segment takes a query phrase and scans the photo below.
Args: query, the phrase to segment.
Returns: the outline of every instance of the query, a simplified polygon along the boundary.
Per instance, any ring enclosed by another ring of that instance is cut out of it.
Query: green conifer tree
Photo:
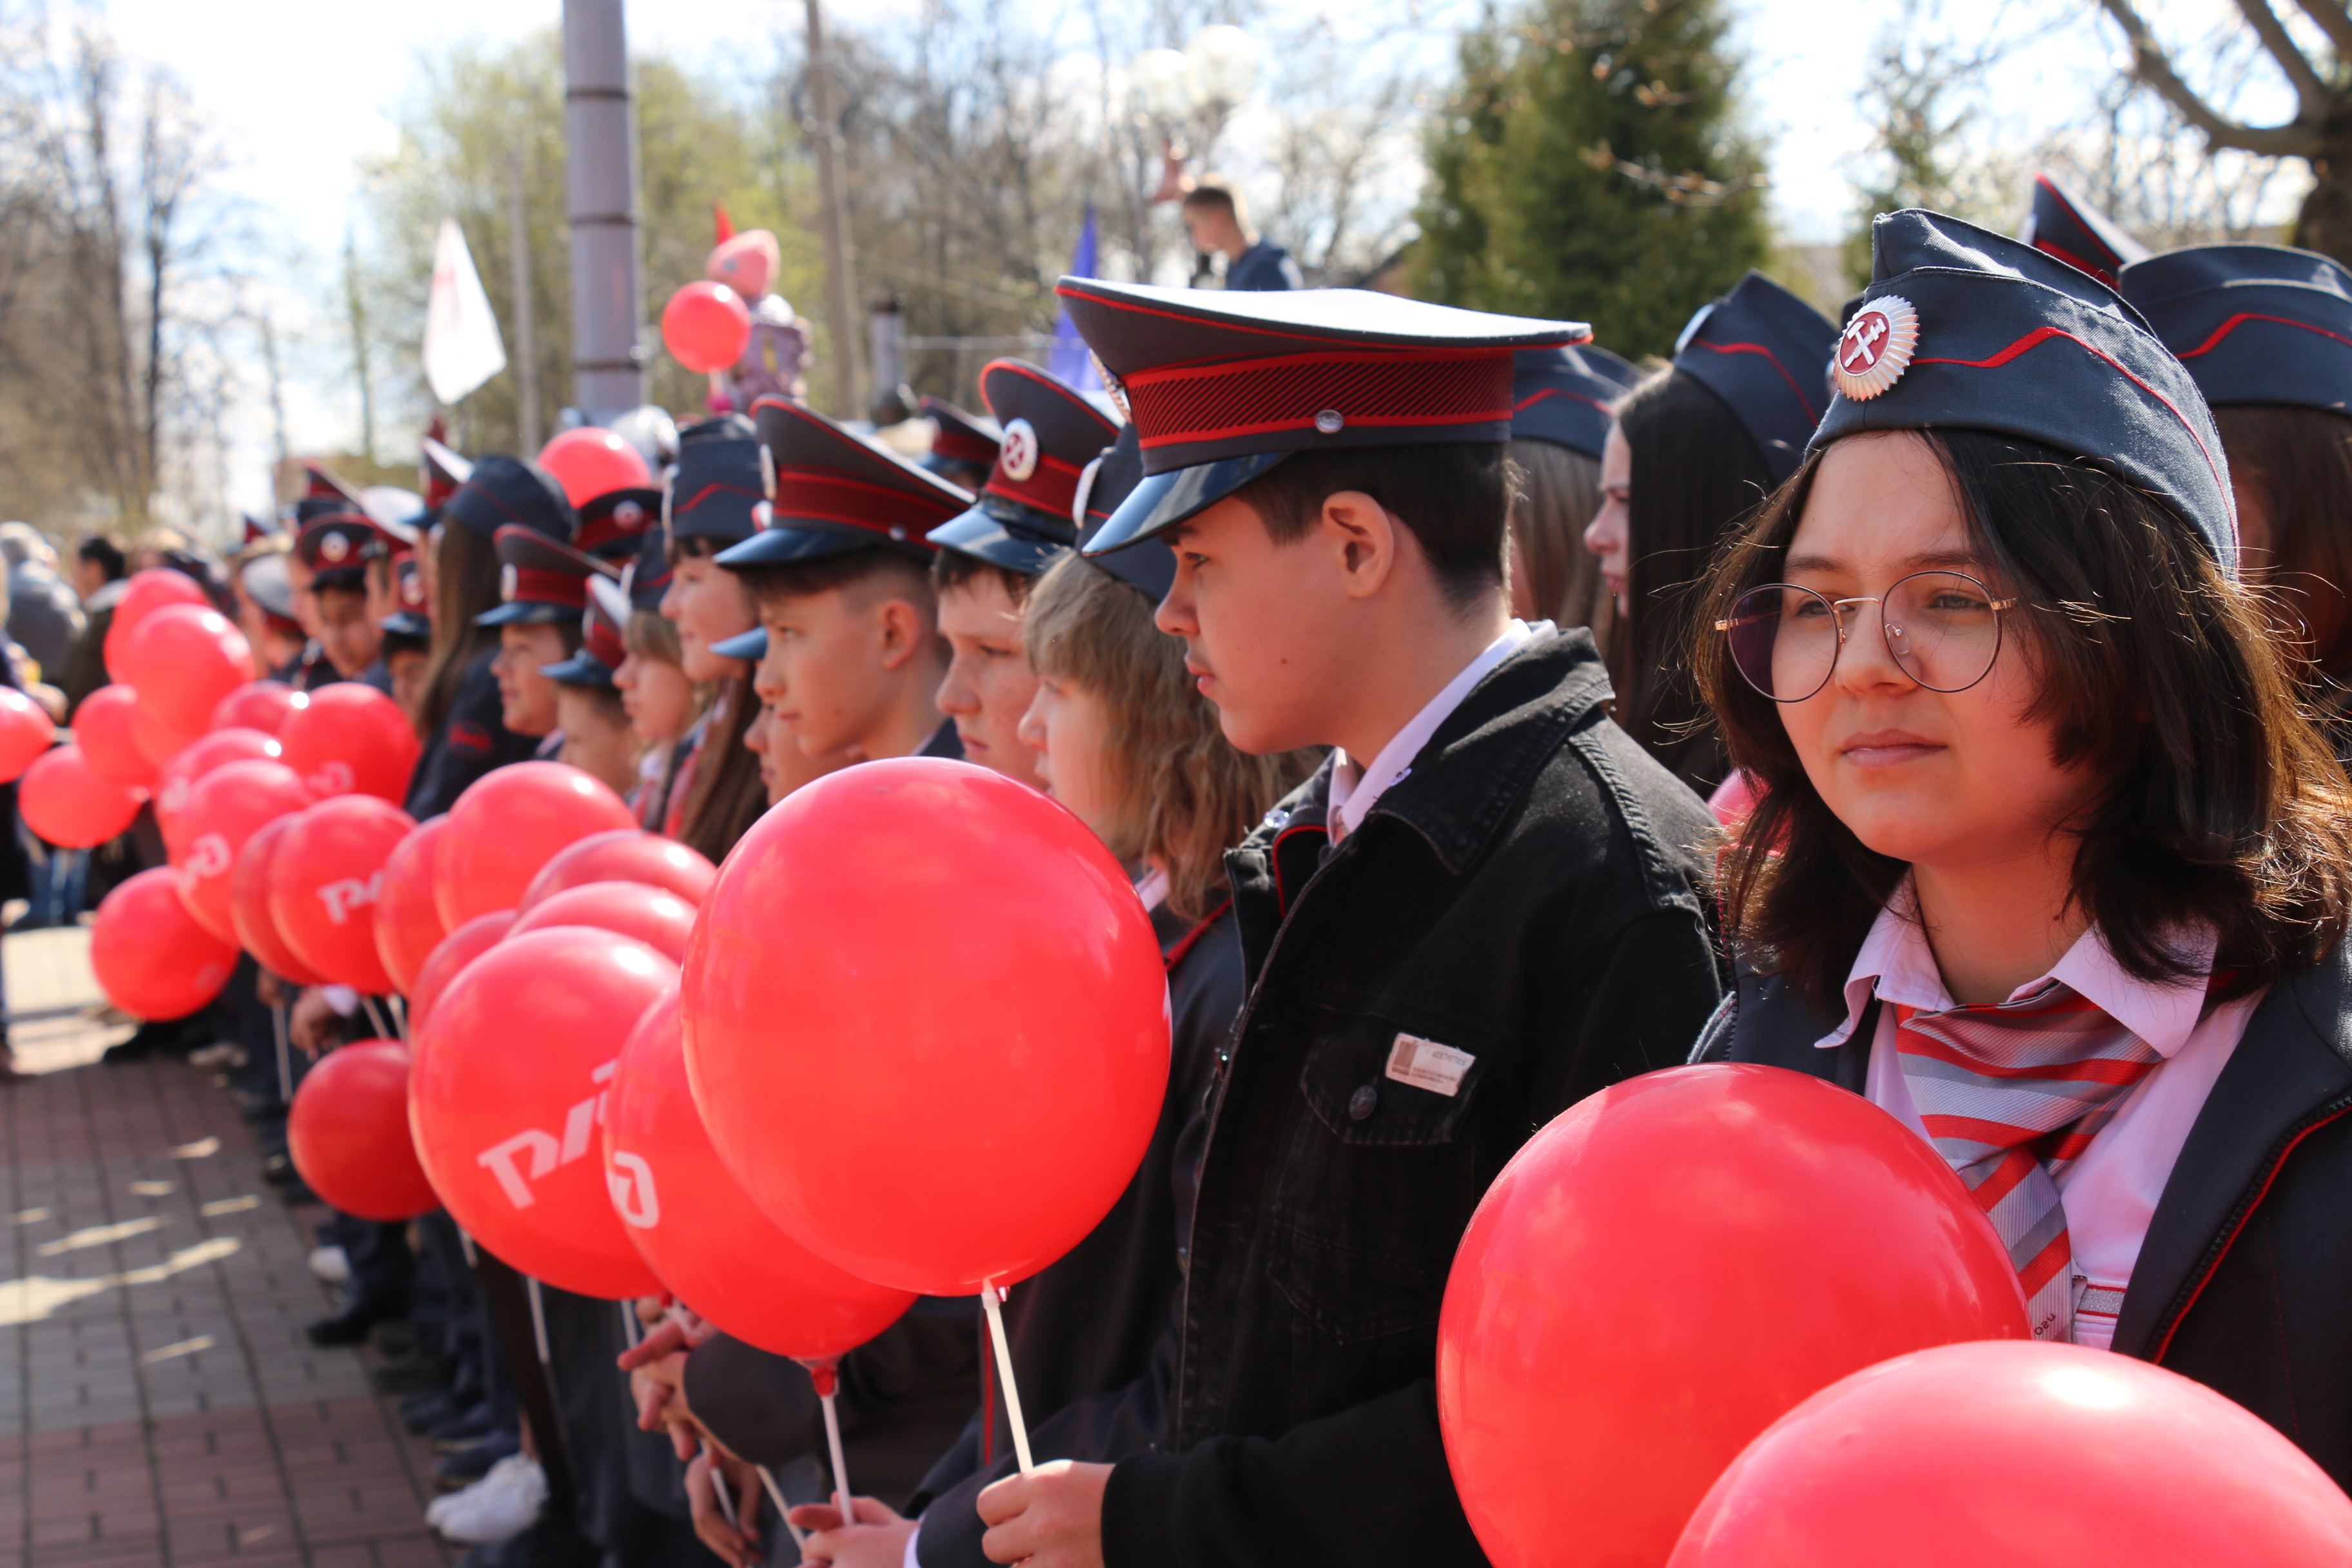
[[[1738,59],[1727,47],[1731,19],[1726,0],[1532,0],[1524,10],[1466,36],[1460,48],[1461,81],[1432,128],[1411,289],[1420,297],[1470,308],[1591,321],[1599,341],[1625,354],[1666,353],[1693,310],[1769,258],[1770,239],[1759,142],[1746,127],[1738,95]]]

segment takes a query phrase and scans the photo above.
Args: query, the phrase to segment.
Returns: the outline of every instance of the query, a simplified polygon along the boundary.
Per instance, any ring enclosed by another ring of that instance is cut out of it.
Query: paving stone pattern
[[[184,1568],[235,1563],[262,1568],[438,1568],[448,1560],[422,1522],[432,1455],[371,1389],[364,1352],[311,1348],[301,1328],[334,1305],[305,1267],[318,1208],[289,1209],[258,1176],[252,1138],[229,1097],[184,1063],[60,1066],[0,1090],[0,1568],[100,1568],[154,1563]]]

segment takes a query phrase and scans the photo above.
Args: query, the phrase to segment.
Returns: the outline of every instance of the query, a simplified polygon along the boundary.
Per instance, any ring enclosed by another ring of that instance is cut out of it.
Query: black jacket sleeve
[[[406,810],[419,821],[446,812],[467,787],[497,767],[530,759],[539,742],[535,738],[519,735],[505,728],[496,679],[490,670],[495,650],[485,650],[462,670],[440,729],[428,737],[411,784]]]

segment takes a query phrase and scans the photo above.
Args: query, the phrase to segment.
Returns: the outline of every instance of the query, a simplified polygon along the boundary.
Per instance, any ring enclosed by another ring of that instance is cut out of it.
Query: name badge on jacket
[[[1449,1097],[1457,1095],[1465,1077],[1476,1060],[1475,1055],[1403,1033],[1397,1034],[1384,1070],[1386,1078]]]

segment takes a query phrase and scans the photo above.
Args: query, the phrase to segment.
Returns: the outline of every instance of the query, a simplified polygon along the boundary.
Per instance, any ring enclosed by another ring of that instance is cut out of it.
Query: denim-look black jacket
[[[2116,1324],[2113,1350],[2155,1363],[2216,1390],[2272,1423],[2342,1485],[2352,1489],[2352,1342],[2345,1312],[2352,1295],[2352,949],[2341,948],[2317,963],[2280,978],[2257,1006],[2191,1127],[2153,1214]],[[1759,1062],[1803,1071],[1864,1093],[1874,1027],[1860,1028],[1841,1047],[1816,1046],[1843,1017],[1824,1021],[1776,977],[1742,976],[1737,998],[1710,1025],[1691,1059]]]
[[[1680,1062],[1723,989],[1694,847],[1712,826],[1704,805],[1605,717],[1610,688],[1589,633],[1576,630],[1525,647],[1481,681],[1352,834],[1333,848],[1325,829],[1328,764],[1228,857],[1252,992],[1223,1068],[1196,1200],[1177,1384],[1165,1450],[1121,1460],[1104,1498],[1108,1568],[1465,1563],[1483,1561],[1450,1480],[1435,1417],[1433,1381],[1440,1302],[1459,1237],[1499,1169],[1536,1130],[1575,1100],[1631,1075]],[[1423,1067],[1424,1088],[1391,1071],[1406,1052]]]

